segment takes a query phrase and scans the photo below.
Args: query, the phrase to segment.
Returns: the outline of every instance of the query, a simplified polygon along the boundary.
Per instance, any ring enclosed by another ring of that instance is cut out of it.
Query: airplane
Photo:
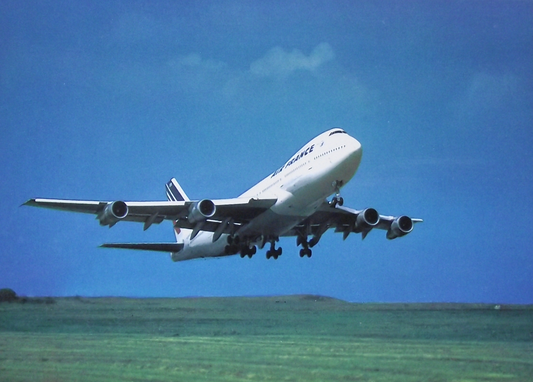
[[[35,198],[29,200],[23,205],[94,214],[102,226],[112,227],[120,221],[130,221],[144,223],[145,230],[166,220],[173,222],[176,241],[171,243],[106,243],[100,247],[169,252],[173,262],[195,259],[238,255],[250,258],[267,244],[266,259],[277,259],[282,253],[282,248],[275,245],[281,237],[296,237],[296,245],[301,247],[299,256],[311,258],[313,248],[328,229],[332,228],[346,239],[352,233],[361,233],[363,240],[373,228],[385,230],[387,239],[395,239],[411,232],[415,224],[424,220],[405,216],[381,216],[374,207],[358,210],[345,207],[340,191],[356,173],[362,157],[361,143],[340,128],[332,128],[314,138],[299,150],[283,165],[237,198],[190,200],[176,179],[172,178],[166,185],[167,201],[90,201]],[[334,194],[329,202],[328,197]]]

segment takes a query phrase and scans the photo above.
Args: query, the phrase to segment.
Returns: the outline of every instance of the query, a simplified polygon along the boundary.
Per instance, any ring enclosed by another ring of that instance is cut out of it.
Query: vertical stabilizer
[[[189,199],[184,191],[175,178],[172,178],[166,185],[166,189],[167,197],[169,201],[188,201],[191,199]]]
[[[166,185],[166,192],[168,200],[177,202],[182,201],[188,201],[190,200],[180,185],[174,177]],[[184,243],[187,238],[189,237],[192,230],[187,229],[183,229],[177,226],[176,222],[174,222],[174,231],[177,243]]]

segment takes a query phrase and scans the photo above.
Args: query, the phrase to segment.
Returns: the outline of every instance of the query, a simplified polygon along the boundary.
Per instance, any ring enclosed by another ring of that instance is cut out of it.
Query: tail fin
[[[190,200],[184,191],[175,178],[172,178],[166,185],[166,191],[167,197],[169,201],[188,201]],[[192,230],[183,229],[178,226],[176,221],[174,224],[174,231],[177,242],[181,245],[187,237],[189,237]]]
[[[188,201],[190,200],[185,193],[175,178],[172,178],[166,185],[166,189],[167,197],[169,201]]]

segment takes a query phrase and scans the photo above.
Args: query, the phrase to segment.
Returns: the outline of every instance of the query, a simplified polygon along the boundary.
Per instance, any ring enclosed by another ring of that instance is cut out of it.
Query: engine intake
[[[413,230],[413,221],[410,217],[406,216],[400,216],[395,219],[392,223],[390,228],[387,233],[387,239],[391,240],[405,235],[409,233]]]
[[[111,202],[107,204],[103,210],[99,213],[97,217],[100,221],[100,225],[112,227],[114,225],[119,221],[123,219],[127,216],[129,211],[128,207],[125,202],[121,201],[114,201],[116,202]]]
[[[188,221],[193,224],[199,222],[204,221],[214,215],[216,211],[216,207],[212,200],[205,199],[195,203],[191,205],[188,217]]]
[[[354,230],[354,232],[360,233],[358,232],[368,231],[379,223],[380,217],[379,213],[373,208],[367,208],[359,213],[356,219]]]

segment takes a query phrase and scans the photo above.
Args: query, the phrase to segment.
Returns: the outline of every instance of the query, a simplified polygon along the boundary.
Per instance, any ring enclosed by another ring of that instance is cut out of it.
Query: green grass
[[[533,374],[533,309],[529,307],[503,307],[499,311],[488,305],[404,305],[354,304],[311,296],[294,296],[277,298],[133,299],[58,299],[56,304],[0,304],[0,381],[99,381],[103,380],[140,381],[338,381],[530,381]]]

